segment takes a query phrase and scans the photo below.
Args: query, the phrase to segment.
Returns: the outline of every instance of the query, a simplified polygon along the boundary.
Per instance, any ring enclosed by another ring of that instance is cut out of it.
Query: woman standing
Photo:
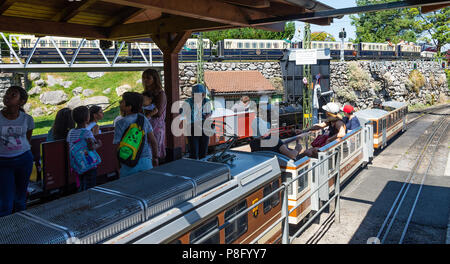
[[[156,114],[149,120],[152,126],[154,135],[156,139],[158,148],[157,150],[158,157],[161,163],[166,156],[165,133],[165,120],[166,114],[167,98],[165,93],[162,87],[159,75],[157,71],[153,69],[148,69],[143,72],[142,77],[142,83],[145,91],[149,91],[154,99],[154,102],[153,102],[158,110]]]
[[[27,101],[28,95],[24,89],[18,86],[11,86],[6,92],[3,98],[3,103],[5,107],[1,110],[0,117],[0,213],[0,217],[8,215],[26,209],[27,189],[33,165],[33,156],[31,152],[31,138],[34,127],[34,119],[23,111],[23,107]]]

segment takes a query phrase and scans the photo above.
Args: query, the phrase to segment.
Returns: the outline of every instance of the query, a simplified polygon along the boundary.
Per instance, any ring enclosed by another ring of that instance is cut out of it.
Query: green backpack
[[[143,148],[145,137],[145,132],[143,128],[144,120],[143,115],[137,114],[137,121],[129,126],[122,137],[121,141],[120,141],[117,153],[118,158],[119,162],[120,162],[130,167],[135,167],[137,164]]]

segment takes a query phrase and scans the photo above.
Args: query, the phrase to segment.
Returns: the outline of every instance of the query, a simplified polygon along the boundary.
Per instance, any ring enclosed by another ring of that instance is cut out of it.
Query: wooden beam
[[[266,8],[270,7],[270,1],[266,0],[224,0],[224,2],[236,5],[245,6],[253,8]]]
[[[68,2],[67,7],[65,8],[53,18],[53,21],[62,22],[66,22],[77,15],[81,12],[87,9],[97,2],[99,1],[97,0],[83,0],[85,1]]]
[[[94,26],[81,25],[62,22],[56,22],[33,19],[5,16],[0,16],[0,32],[12,32],[28,34],[32,34],[56,36],[60,36],[95,39],[107,39],[107,28]]]
[[[166,125],[167,147],[167,156],[169,160],[173,160],[181,158],[181,151],[185,144],[184,136],[176,137],[172,134],[171,126],[173,121],[178,114],[171,112],[172,103],[179,101],[179,72],[178,53],[186,41],[192,33],[191,31],[184,31],[186,32],[171,33],[157,34],[151,37],[163,52],[164,68],[164,89],[167,97],[166,118]]]
[[[156,20],[118,25],[111,28],[109,38],[114,39],[123,39],[138,38],[152,34],[156,34],[173,32],[182,31],[203,31],[210,28],[219,28],[225,26],[220,23],[189,18],[185,17],[175,16],[171,16],[169,17],[161,18]]]
[[[103,25],[103,26],[108,27],[119,25],[126,23],[129,20],[139,15],[146,11],[143,9],[141,9],[133,7],[124,7],[119,11],[117,15]]]
[[[246,15],[240,7],[215,0],[138,0],[102,0],[106,2],[146,9],[156,9],[162,12],[176,15],[189,17],[221,23],[242,26],[249,26]]]
[[[0,15],[1,15],[11,7],[17,0],[0,0]]]
[[[450,5],[448,4],[442,4],[440,5],[435,5],[425,6],[421,7],[421,12],[423,13],[427,13],[432,12],[437,10],[442,9]]]

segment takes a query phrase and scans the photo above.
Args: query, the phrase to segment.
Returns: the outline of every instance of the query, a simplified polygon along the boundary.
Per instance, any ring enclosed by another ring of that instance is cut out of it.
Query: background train
[[[361,127],[348,132],[341,141],[333,141],[321,148],[317,159],[308,157],[292,160],[279,153],[227,151],[229,158],[219,163],[215,158],[223,156],[219,152],[200,160],[181,159],[132,176],[107,183],[86,191],[75,194],[4,217],[0,218],[0,243],[37,243],[41,244],[72,243],[211,243],[280,243],[284,231],[281,227],[282,212],[288,209],[288,223],[297,226],[307,217],[322,211],[337,194],[342,183],[350,179],[354,172],[369,162],[373,156],[375,134],[372,116],[361,118]],[[404,104],[389,101],[379,110],[387,113],[380,119],[382,123],[396,116],[405,121],[406,116],[402,116]],[[294,140],[307,135],[299,135],[287,140]],[[287,197],[281,195],[282,191],[287,192]]]
[[[208,39],[203,39],[203,55],[204,61],[227,61],[278,60],[283,56],[283,52],[292,46],[297,46],[302,44],[291,44],[283,40],[236,39],[225,39],[215,44]],[[361,43],[355,44],[345,41],[344,54],[345,60],[368,59],[420,59],[430,60],[435,57],[436,52],[425,46],[405,44],[369,43]],[[41,37],[32,56],[32,62],[61,61],[61,57],[54,46],[58,47],[67,61],[71,60],[81,43],[81,39],[58,37]],[[106,57],[109,61],[113,60],[116,54],[120,49],[118,42],[110,42],[106,45],[98,40],[86,40],[77,56],[77,61],[104,61]],[[133,62],[144,61],[143,55],[150,60],[151,51],[151,61],[162,62],[162,51],[153,43],[129,43],[122,48],[117,59],[118,62]],[[38,38],[28,35],[21,35],[17,37],[20,58],[26,59],[32,53]],[[198,38],[187,40],[179,54],[179,61],[197,61]],[[311,45],[313,49],[329,48],[332,59],[340,59],[341,42],[312,41]]]

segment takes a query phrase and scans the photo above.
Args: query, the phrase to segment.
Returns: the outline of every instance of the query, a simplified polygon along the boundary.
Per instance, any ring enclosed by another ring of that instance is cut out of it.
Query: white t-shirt
[[[33,118],[29,115],[21,111],[20,110],[18,118],[14,120],[10,120],[4,117],[0,111],[0,157],[13,157],[18,156],[26,152],[31,149],[31,147],[27,139],[26,135],[27,131],[34,129],[35,126]]]
[[[95,138],[91,131],[92,130],[90,130],[86,128],[73,128],[75,129],[71,129],[68,133],[66,141],[68,142],[70,147],[79,139],[80,139],[81,134],[84,130],[83,138],[81,139],[85,139],[89,138],[93,139],[94,142],[95,140]]]

